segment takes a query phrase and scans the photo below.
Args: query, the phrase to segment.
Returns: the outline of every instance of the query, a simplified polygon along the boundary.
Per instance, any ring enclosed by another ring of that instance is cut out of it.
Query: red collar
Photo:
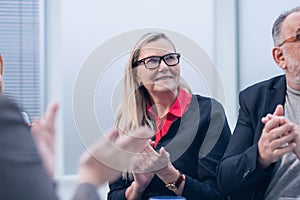
[[[187,109],[190,103],[192,96],[191,94],[186,92],[183,88],[180,88],[176,99],[175,100],[173,104],[170,108],[169,113],[168,111],[167,115],[171,114],[177,118],[182,117],[183,114]],[[147,108],[148,112],[152,114],[154,118],[159,118],[155,112],[152,108],[150,103],[148,103]]]
[[[152,108],[150,102],[147,107],[148,112],[152,115],[154,120],[155,120],[156,128],[155,142],[154,147],[156,147],[158,143],[161,139],[163,137],[168,133],[169,129],[174,121],[182,116],[188,108],[191,101],[192,95],[186,92],[184,89],[180,88],[176,99],[171,107],[169,111],[163,118],[159,118],[155,112]]]

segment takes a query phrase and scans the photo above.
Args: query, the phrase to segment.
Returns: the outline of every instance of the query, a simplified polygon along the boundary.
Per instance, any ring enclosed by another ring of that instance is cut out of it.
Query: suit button
[[[245,178],[250,174],[251,170],[252,169],[248,168],[244,171],[243,176],[243,178]]]

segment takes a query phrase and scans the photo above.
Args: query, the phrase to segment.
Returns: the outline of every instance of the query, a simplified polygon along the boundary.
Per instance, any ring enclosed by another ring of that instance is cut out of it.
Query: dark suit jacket
[[[57,199],[54,188],[54,184],[48,175],[43,165],[27,124],[25,122],[16,104],[6,98],[0,93],[0,199],[7,200],[52,200]],[[96,188],[88,184],[83,184],[78,188],[73,200],[81,199],[92,200],[97,200],[98,198]]]
[[[188,109],[181,118],[176,119],[172,124],[167,133],[158,143],[155,150],[159,150],[163,146],[169,152],[172,163],[175,168],[183,172],[186,178],[182,196],[189,200],[198,200],[202,199],[209,200],[227,199],[220,191],[217,185],[216,178],[216,168],[225,151],[230,138],[231,134],[222,105],[213,99],[194,94]],[[156,196],[175,196],[176,194],[165,187],[165,183],[156,175],[155,175],[141,197],[142,200],[147,200],[151,197]],[[133,180],[124,180],[121,176],[120,179],[110,184],[110,190],[108,194],[108,200],[125,200],[125,193],[127,189],[131,184]],[[205,154],[204,152],[209,143],[210,148]]]
[[[250,199],[256,200],[263,199],[263,196],[272,176],[275,171],[275,164],[273,164],[266,170],[261,169],[258,164],[258,141],[264,126],[260,119],[269,113],[273,113],[277,105],[280,104],[284,105],[286,89],[286,78],[282,75],[254,85],[246,89],[240,93],[239,98],[240,107],[239,111],[239,115],[235,129],[218,169],[218,183],[222,191],[226,194],[231,196],[231,199],[245,200]]]

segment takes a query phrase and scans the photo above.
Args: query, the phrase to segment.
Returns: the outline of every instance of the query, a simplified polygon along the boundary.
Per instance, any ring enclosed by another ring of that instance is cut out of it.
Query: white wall
[[[76,172],[77,160],[82,151],[81,145],[76,133],[74,126],[72,109],[71,105],[73,88],[76,76],[82,64],[89,54],[99,45],[113,36],[124,32],[139,28],[156,28],[169,29],[183,34],[193,39],[205,48],[210,55],[213,55],[213,23],[214,19],[213,10],[213,3],[207,2],[201,5],[195,1],[185,1],[184,4],[180,0],[170,1],[162,1],[156,0],[149,3],[142,3],[138,0],[126,1],[100,1],[96,0],[84,1],[62,0],[61,5],[61,64],[63,77],[63,95],[64,105],[63,109],[64,119],[64,136],[67,146],[64,150],[65,160],[65,167],[64,169],[66,174],[71,174]],[[119,70],[122,71],[124,65],[122,65]],[[101,92],[105,95],[105,90]]]
[[[217,65],[225,88],[226,97],[225,108],[232,128],[234,127],[238,105],[236,100],[238,90],[256,82],[267,78],[281,72],[272,60],[271,55],[272,42],[271,37],[271,26],[277,16],[284,10],[299,4],[299,0],[268,0],[262,1],[254,0],[198,1],[188,0],[184,2],[178,0],[168,1],[155,0],[150,2],[142,2],[137,0],[125,1],[105,1],[93,0],[85,1],[63,0],[53,0],[48,2],[48,25],[47,40],[48,44],[49,90],[49,99],[58,99],[61,103],[61,110],[59,120],[58,156],[57,175],[60,185],[60,193],[63,199],[69,199],[75,187],[76,176],[72,176],[76,173],[78,158],[84,149],[78,137],[74,124],[72,105],[72,95],[76,78],[82,64],[92,51],[111,37],[130,30],[142,28],[154,28],[169,29],[183,34],[192,39],[204,48]],[[103,187],[100,192],[105,199],[107,188]],[[117,62],[120,66],[120,70],[123,71],[122,58]],[[100,105],[103,101],[97,96]],[[110,126],[110,118],[106,127]],[[236,13],[237,9],[239,12],[238,19]],[[67,177],[65,175],[73,175]]]
[[[75,183],[76,177],[71,175],[76,173],[77,169],[77,161],[79,157],[84,149],[78,137],[74,122],[72,106],[72,96],[76,79],[81,66],[85,60],[94,49],[113,36],[124,32],[142,28],[153,28],[168,29],[184,35],[190,38],[203,47],[207,52],[209,56],[214,56],[214,1],[204,1],[200,2],[189,0],[183,2],[179,0],[167,1],[162,1],[156,0],[149,2],[144,2],[136,0],[126,1],[105,1],[93,0],[85,1],[63,0],[48,1],[47,10],[48,35],[47,39],[48,43],[48,51],[49,83],[50,99],[57,99],[61,101],[61,108],[59,126],[58,153],[57,179],[60,183],[59,192],[63,199],[69,199],[72,192],[75,187]],[[105,198],[105,191],[108,189],[104,187],[102,194]],[[108,122],[108,127],[112,125],[114,121]],[[123,71],[124,64],[118,69]],[[103,103],[100,98],[99,104]],[[105,94],[106,90],[101,92]],[[200,84],[196,82],[195,85]]]
[[[273,46],[272,35],[271,36],[272,25],[281,12],[300,5],[300,0],[266,0],[262,1],[258,0],[254,0],[250,1],[246,0],[240,0],[239,19],[239,29],[240,33],[239,46],[239,56],[240,61],[239,65],[240,73],[240,89],[243,89],[248,86],[259,81],[267,79],[277,74],[283,74],[283,71],[273,62],[271,51]]]

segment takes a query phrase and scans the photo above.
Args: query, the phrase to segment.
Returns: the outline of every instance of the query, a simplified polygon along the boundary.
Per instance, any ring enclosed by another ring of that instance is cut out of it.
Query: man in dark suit
[[[58,107],[56,103],[50,105],[47,110],[45,116],[31,125],[31,132],[29,126],[25,123],[22,115],[15,103],[0,94],[0,199],[15,200],[25,199],[32,200],[52,200],[57,199],[52,178],[54,170],[54,154],[55,132],[55,120]],[[136,161],[134,155],[127,152],[140,152],[151,137],[153,133],[149,130],[145,128],[141,128],[119,139],[117,131],[113,129],[106,132],[107,137],[98,141],[88,151],[84,153],[80,161],[79,170],[79,186],[74,196],[74,200],[84,199],[89,200],[98,200],[97,187],[101,184],[108,180],[113,180],[121,174],[120,167],[123,169],[130,167]],[[106,161],[115,159],[116,169],[113,165],[109,167],[102,161]]]
[[[254,85],[240,92],[239,99],[240,107],[238,120],[233,135],[218,169],[218,183],[222,191],[233,199],[244,200],[251,199],[255,200],[266,199],[295,198],[300,197],[300,165],[299,161],[300,157],[300,130],[299,126],[300,122],[300,53],[300,6],[280,15],[273,25],[272,34],[275,46],[272,51],[274,60],[279,67],[283,69],[285,75],[272,78]]]

